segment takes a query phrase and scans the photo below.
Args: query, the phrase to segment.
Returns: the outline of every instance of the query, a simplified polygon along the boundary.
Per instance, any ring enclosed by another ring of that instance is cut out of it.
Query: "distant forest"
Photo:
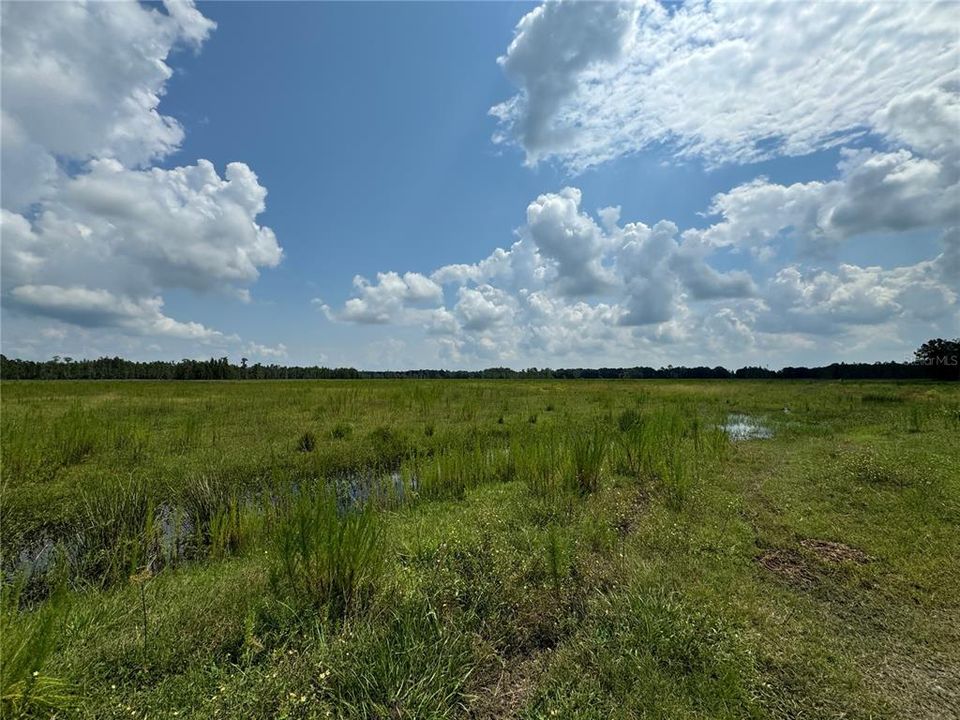
[[[238,366],[224,357],[218,359],[138,362],[109,356],[89,361],[56,356],[44,362],[12,359],[0,354],[0,377],[5,380],[191,380],[350,379],[693,379],[913,379],[960,380],[960,338],[952,340],[937,339],[926,342],[916,351],[913,362],[835,363],[821,367],[785,367],[779,370],[750,366],[731,371],[723,367],[647,367],[538,369],[514,370],[504,366],[475,371],[426,369],[397,371],[369,371],[350,368],[336,368],[249,364],[245,357]]]

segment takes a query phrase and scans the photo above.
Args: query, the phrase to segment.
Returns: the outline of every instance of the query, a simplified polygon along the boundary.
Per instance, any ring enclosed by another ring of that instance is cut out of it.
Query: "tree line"
[[[723,367],[665,367],[657,368],[641,366],[608,368],[530,368],[519,370],[503,367],[494,367],[475,371],[432,369],[393,371],[369,371],[346,367],[294,366],[251,364],[244,357],[239,364],[233,364],[226,357],[196,360],[138,362],[116,357],[78,360],[57,356],[48,361],[12,360],[0,354],[0,377],[6,380],[108,380],[113,379],[156,380],[385,379],[724,379],[919,379],[960,380],[960,338],[952,340],[936,339],[926,342],[916,351],[912,362],[838,363],[817,367],[787,367],[777,370],[751,366],[731,371]]]

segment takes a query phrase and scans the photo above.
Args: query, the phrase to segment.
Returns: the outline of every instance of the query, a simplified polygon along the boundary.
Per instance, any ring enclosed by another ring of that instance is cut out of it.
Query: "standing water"
[[[739,441],[757,439],[768,439],[772,437],[773,433],[771,429],[756,419],[748,415],[738,414],[732,414],[727,417],[726,423],[721,426],[721,427],[733,441]]]

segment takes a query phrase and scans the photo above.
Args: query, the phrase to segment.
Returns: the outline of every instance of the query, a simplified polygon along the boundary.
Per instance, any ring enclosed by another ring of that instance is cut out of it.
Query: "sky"
[[[0,344],[7,357],[248,358],[249,362],[360,367],[365,369],[709,365],[814,365],[840,361],[906,360],[926,338],[960,336],[960,4],[953,2],[546,3],[5,2],[2,7],[0,190]]]

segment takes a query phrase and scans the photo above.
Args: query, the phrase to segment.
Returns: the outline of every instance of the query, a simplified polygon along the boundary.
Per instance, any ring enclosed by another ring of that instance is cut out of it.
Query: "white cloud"
[[[780,155],[800,155],[838,144],[869,130],[902,140],[902,116],[910,117],[918,150],[928,151],[938,141],[922,137],[925,126],[956,116],[956,83],[959,12],[957,3],[819,2],[690,3],[668,9],[653,0],[634,4],[580,3],[563,0],[531,10],[517,25],[515,37],[501,62],[520,92],[491,111],[502,121],[497,141],[513,140],[524,148],[529,163],[553,157],[575,171],[663,142],[675,147],[680,156],[703,158],[709,164],[749,162]],[[930,94],[938,92],[950,99],[946,104]],[[891,133],[890,121],[900,129]]]
[[[715,201],[723,216],[714,227],[681,232],[674,223],[662,220],[651,227],[639,222],[621,223],[618,209],[602,209],[597,222],[581,209],[581,192],[573,188],[542,195],[529,206],[526,223],[515,231],[519,239],[507,249],[498,248],[478,263],[443,266],[430,276],[438,287],[422,294],[437,305],[420,309],[409,302],[411,281],[395,272],[380,273],[375,284],[358,277],[355,294],[338,312],[326,307],[327,314],[343,321],[390,323],[423,328],[428,346],[450,363],[593,364],[664,364],[682,359],[683,364],[739,364],[748,349],[765,357],[781,352],[786,362],[796,362],[797,353],[817,351],[834,342],[838,356],[850,359],[843,342],[868,355],[876,346],[863,328],[883,328],[885,353],[892,337],[908,344],[925,332],[949,333],[960,316],[957,276],[960,266],[960,233],[946,232],[941,255],[912,266],[887,269],[843,264],[832,270],[795,263],[777,268],[761,262],[753,275],[744,267],[722,271],[713,266],[723,246],[748,247],[739,234],[753,232],[751,243],[769,242],[784,221],[808,231],[838,203],[846,197],[842,183],[831,191],[800,185],[785,188],[762,181],[740,187]],[[439,283],[456,292],[452,307],[446,307]],[[835,232],[827,220],[823,232]]]
[[[602,256],[604,249],[604,236],[600,228],[592,218],[580,212],[581,193],[578,189],[568,187],[557,193],[543,194],[527,207],[527,223],[522,232],[535,244],[541,257],[553,262],[556,275],[555,287],[559,293],[574,297],[590,296],[603,292],[613,284],[613,277],[602,264]]]
[[[172,48],[181,42],[198,48],[215,26],[189,3],[165,3],[166,12],[133,3],[57,3],[6,3],[2,9],[3,32],[2,65],[4,124],[12,120],[15,133],[4,137],[4,151],[45,157],[34,162],[50,166],[50,158],[64,158],[79,161],[95,158],[114,158],[129,167],[139,166],[166,155],[179,147],[184,131],[176,119],[160,114],[158,108],[165,84],[174,71],[165,62]],[[29,195],[20,191],[16,167],[5,168],[3,184],[7,193]],[[9,210],[20,207],[3,202]]]
[[[782,332],[789,329],[818,334],[838,332],[846,326],[861,327],[898,321],[927,323],[942,318],[955,318],[959,309],[957,289],[944,283],[938,275],[938,259],[910,266],[888,269],[841,264],[835,273],[827,271],[804,271],[794,266],[782,269],[773,277],[765,297],[767,311],[760,324],[771,331]]]
[[[716,247],[732,247],[758,250],[774,246],[784,236],[795,237],[803,251],[813,255],[831,254],[844,239],[872,232],[897,232],[960,223],[960,175],[955,155],[944,154],[941,158],[922,158],[902,149],[894,152],[878,152],[870,150],[844,150],[838,180],[781,185],[759,178],[714,197],[708,213],[721,219],[703,231],[688,231],[688,237]]]
[[[103,327],[124,329],[136,334],[205,341],[224,338],[223,334],[194,322],[180,322],[162,314],[163,301],[160,297],[146,298],[133,298],[115,295],[105,290],[80,287],[62,287],[50,285],[22,285],[11,290],[11,300],[17,307],[33,313],[83,327]]]
[[[89,282],[124,285],[129,292],[175,286],[205,291],[256,280],[259,268],[277,266],[282,254],[272,230],[257,224],[255,218],[263,210],[266,192],[250,169],[242,163],[231,163],[222,179],[209,161],[201,160],[195,165],[170,169],[128,170],[114,160],[92,160],[87,173],[66,180],[46,202],[32,226],[21,216],[4,210],[3,221],[5,235],[9,226],[12,263],[4,266],[4,282],[16,282],[21,276],[41,276],[52,282],[68,282],[81,278]]]
[[[2,256],[3,307],[19,313],[45,315],[76,325],[203,340],[220,335],[196,323],[182,323],[162,315],[162,291],[169,288],[225,292],[243,299],[262,268],[276,267],[283,253],[271,229],[256,222],[265,207],[266,190],[244,162],[229,163],[222,178],[208,160],[169,169],[149,166],[178,149],[185,133],[178,121],[158,110],[172,71],[166,60],[177,45],[198,50],[215,26],[189,2],[169,1],[161,8],[133,2],[91,3],[4,3],[2,9]]]
[[[513,316],[515,303],[513,297],[503,290],[484,284],[475,288],[461,287],[458,292],[458,300],[454,308],[454,314],[459,321],[461,327],[465,330],[473,332],[484,332],[494,327],[511,321]]]
[[[353,283],[358,295],[347,301],[342,310],[336,312],[318,300],[316,302],[330,319],[367,324],[381,324],[400,321],[413,317],[423,317],[424,306],[441,304],[443,300],[443,292],[439,284],[430,278],[418,273],[408,272],[402,276],[393,271],[384,273],[378,273],[376,283],[371,283],[363,276],[355,276]]]
[[[492,110],[505,123],[510,123],[528,153],[528,161],[534,164],[541,153],[549,154],[554,147],[562,147],[570,140],[571,130],[554,128],[552,119],[564,100],[576,91],[578,76],[593,64],[613,61],[622,57],[631,42],[637,18],[637,7],[613,2],[595,3],[560,3],[546,3],[527,14],[517,26],[515,36],[506,53],[499,61],[510,79],[523,88],[523,94]]]
[[[275,346],[268,346],[254,342],[250,342],[243,346],[242,351],[245,355],[249,355],[255,358],[259,358],[271,360],[279,360],[287,357],[288,353],[288,349],[285,344],[279,343]]]

